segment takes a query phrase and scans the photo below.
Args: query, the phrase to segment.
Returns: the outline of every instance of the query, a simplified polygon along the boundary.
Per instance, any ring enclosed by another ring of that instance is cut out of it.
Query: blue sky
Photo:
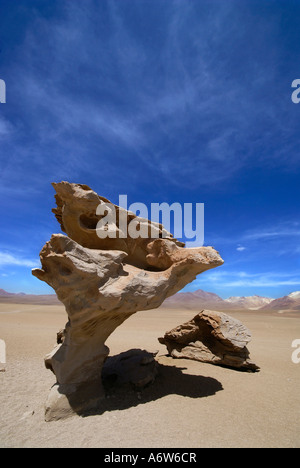
[[[184,290],[206,289],[224,297],[255,294],[278,297],[300,289],[300,221],[299,212],[300,184],[300,106],[291,102],[292,81],[300,78],[300,2],[291,0],[100,0],[22,0],[15,2],[0,0],[0,79],[5,80],[7,89],[6,104],[0,104],[0,190],[1,200],[0,265],[0,287],[13,292],[48,293],[53,291],[31,275],[31,268],[39,265],[38,253],[52,234],[60,231],[51,209],[54,205],[54,191],[49,183],[64,180],[86,184],[116,204],[119,194],[127,194],[129,202],[205,203],[205,244],[214,246],[226,261],[223,266],[200,276]]]

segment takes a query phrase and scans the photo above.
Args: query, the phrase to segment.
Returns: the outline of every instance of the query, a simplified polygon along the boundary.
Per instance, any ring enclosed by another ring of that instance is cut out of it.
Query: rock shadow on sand
[[[155,380],[147,385],[143,388],[138,388],[130,383],[124,383],[120,384],[117,379],[107,378],[103,378],[103,384],[106,396],[101,402],[97,408],[80,414],[83,417],[94,415],[100,415],[107,412],[126,409],[158,400],[169,395],[178,395],[189,398],[195,399],[212,396],[223,389],[222,384],[214,378],[200,375],[193,375],[185,373],[186,367],[178,367],[174,365],[167,365],[156,361],[157,374]]]

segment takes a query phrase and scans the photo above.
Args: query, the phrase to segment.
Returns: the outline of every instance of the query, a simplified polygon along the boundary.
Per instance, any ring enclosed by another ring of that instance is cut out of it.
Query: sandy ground
[[[166,355],[166,348],[156,340],[166,331],[192,318],[196,312],[164,309],[137,313],[117,329],[107,343],[113,355],[132,348],[158,350],[159,375],[155,383],[143,391],[141,395],[131,391],[121,397],[106,399],[104,408],[99,413],[86,417],[75,416],[67,420],[48,423],[44,422],[44,403],[49,391],[55,380],[54,375],[44,367],[43,358],[53,348],[58,330],[64,326],[66,317],[63,307],[54,305],[0,304],[0,338],[6,341],[7,353],[6,372],[0,372],[0,406],[1,410],[0,447],[84,447],[127,448],[147,447],[152,448],[244,447],[300,447],[300,364],[294,364],[291,359],[293,339],[300,338],[300,314],[290,315],[250,311],[229,313],[238,318],[252,331],[253,339],[249,346],[251,358],[262,368],[259,373],[252,374],[186,360],[174,360]]]

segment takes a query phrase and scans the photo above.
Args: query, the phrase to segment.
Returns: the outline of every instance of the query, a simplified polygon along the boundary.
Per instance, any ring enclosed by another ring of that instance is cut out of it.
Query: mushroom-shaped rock
[[[95,229],[97,204],[107,202],[86,186],[64,182],[55,186],[58,193],[56,197],[58,207],[55,213],[63,229],[68,235],[54,234],[43,248],[40,254],[42,269],[33,269],[33,275],[49,284],[56,292],[58,298],[65,306],[68,317],[68,322],[63,333],[59,333],[59,343],[45,359],[46,367],[53,371],[58,382],[51,391],[47,405],[46,420],[57,419],[73,412],[81,412],[99,404],[99,400],[103,395],[101,376],[103,364],[109,352],[105,342],[112,332],[130,316],[139,310],[148,310],[159,307],[166,298],[174,294],[196,278],[198,274],[223,264],[221,257],[212,247],[185,248],[177,241],[171,238],[129,239],[112,238],[104,239],[99,238]],[[114,225],[109,227],[118,231],[118,226]],[[164,228],[160,225],[159,229],[163,232]],[[133,247],[136,242],[137,250]]]

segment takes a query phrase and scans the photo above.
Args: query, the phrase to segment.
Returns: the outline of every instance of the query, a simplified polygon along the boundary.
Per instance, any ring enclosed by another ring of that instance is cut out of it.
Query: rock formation
[[[112,237],[102,238],[97,231],[99,221],[103,215],[97,215],[99,205],[109,211],[112,205],[107,199],[100,197],[87,186],[63,182],[55,185],[57,207],[54,211],[63,231],[68,235],[54,234],[43,248],[40,254],[42,269],[33,269],[33,275],[49,284],[56,292],[58,298],[65,306],[68,317],[68,321],[64,331],[59,334],[58,344],[45,359],[46,367],[54,372],[57,382],[51,390],[46,406],[46,421],[65,417],[74,412],[81,413],[98,405],[104,395],[101,380],[102,365],[110,352],[105,343],[110,334],[131,315],[140,310],[148,310],[159,307],[165,299],[180,290],[200,273],[223,264],[221,257],[212,247],[186,248],[163,229],[162,225],[144,219],[113,205],[119,215],[115,223],[111,223],[103,228],[115,233]],[[150,233],[157,232],[155,237],[133,239],[129,237],[124,237],[121,228],[124,224],[124,218],[127,224],[132,220],[148,228]]]
[[[251,333],[241,322],[221,312],[207,310],[203,310],[190,321],[179,326],[166,333],[163,338],[159,338],[159,342],[166,345],[170,355],[175,358],[186,358],[204,362],[246,370],[255,371],[260,368],[249,359],[249,352],[246,346],[251,341]]]
[[[162,225],[137,216],[133,212],[127,211],[95,193],[88,186],[80,184],[71,184],[67,182],[52,185],[56,191],[55,197],[57,208],[52,210],[62,229],[68,236],[82,246],[92,249],[109,250],[118,250],[126,253],[126,263],[131,263],[136,266],[142,268],[156,267],[161,270],[169,267],[173,262],[169,257],[178,251],[177,246],[184,247],[183,243],[173,238],[172,234],[167,232]],[[116,220],[112,218],[106,229],[115,235],[100,238],[96,228],[104,213],[110,213],[113,207],[116,213]],[[141,229],[146,229],[148,234],[146,239],[141,237],[134,239],[128,236],[128,227],[131,222],[139,223]],[[164,237],[165,242],[158,241],[160,237]],[[164,250],[164,255],[160,254],[160,249]],[[152,245],[154,239],[158,240]]]

